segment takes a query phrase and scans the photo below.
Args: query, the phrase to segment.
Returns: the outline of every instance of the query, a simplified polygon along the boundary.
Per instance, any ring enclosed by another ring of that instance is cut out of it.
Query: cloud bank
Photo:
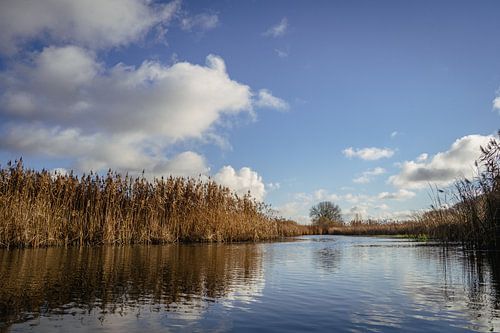
[[[152,163],[152,169],[158,170],[163,162],[160,156],[165,148],[179,140],[203,137],[221,117],[250,111],[252,107],[252,94],[250,88],[229,78],[222,58],[212,55],[207,57],[205,66],[179,62],[169,67],[155,61],[144,61],[138,68],[121,64],[108,68],[97,61],[94,54],[79,47],[68,46],[60,48],[49,47],[34,55],[30,64],[19,64],[2,74],[1,115],[6,120],[2,126],[5,134],[1,144],[3,149],[15,151],[28,151],[53,156],[82,156],[87,168],[122,167],[135,160],[141,164],[156,157],[156,163]],[[124,165],[116,165],[117,160],[122,160]]]
[[[481,153],[480,146],[485,146],[493,136],[469,135],[456,140],[447,151],[440,152],[429,159],[428,154],[423,154],[413,161],[406,161],[401,164],[401,169],[399,173],[389,178],[389,182],[397,187],[407,189],[419,189],[427,187],[431,184],[442,186],[446,186],[454,182],[457,178],[464,177],[472,177],[475,173],[474,163],[479,157]]]
[[[227,124],[240,115],[253,113],[255,108],[285,110],[289,105],[264,88],[254,93],[249,86],[231,79],[223,59],[216,55],[209,54],[204,65],[177,61],[172,65],[147,59],[136,65],[129,65],[121,62],[109,64],[103,61],[101,55],[114,49],[135,43],[152,41],[162,38],[174,20],[186,31],[204,31],[215,28],[219,22],[217,14],[201,14],[190,16],[181,10],[181,1],[163,3],[147,0],[94,0],[76,1],[54,0],[0,1],[0,54],[7,60],[0,74],[0,129],[3,134],[0,140],[0,149],[18,154],[65,160],[65,167],[80,171],[112,169],[124,172],[139,173],[144,170],[148,176],[176,175],[181,176],[210,176],[210,167],[204,156],[192,150],[179,151],[178,142],[214,142],[220,145],[225,141],[217,132],[222,123]],[[250,191],[260,201],[266,192],[261,176],[248,167],[236,171],[227,165],[214,175],[238,193]]]

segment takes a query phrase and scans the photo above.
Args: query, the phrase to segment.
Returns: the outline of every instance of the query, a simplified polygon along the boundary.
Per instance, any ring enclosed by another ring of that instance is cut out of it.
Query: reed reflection
[[[464,314],[467,321],[465,328],[477,331],[497,331],[500,327],[500,254],[495,252],[467,251],[458,248],[434,247],[419,246],[417,252],[418,262],[434,262],[437,270],[434,277],[430,277],[428,272],[413,270],[413,276],[406,281],[403,287],[409,290],[414,302],[430,313],[440,313],[444,307],[448,311],[441,319],[445,321],[457,320],[454,316],[458,313]]]
[[[135,246],[117,247],[85,248],[58,248],[0,251],[0,327],[7,327],[15,322],[22,322],[41,316],[49,316],[53,314],[72,314],[81,309],[88,313],[97,308],[103,313],[120,313],[145,305],[153,305],[154,309],[175,312],[190,312],[203,311],[204,307],[222,297],[234,298],[243,295],[245,301],[251,301],[248,290],[255,292],[250,286],[263,284],[262,254],[259,246],[254,244],[224,245],[208,245]]]

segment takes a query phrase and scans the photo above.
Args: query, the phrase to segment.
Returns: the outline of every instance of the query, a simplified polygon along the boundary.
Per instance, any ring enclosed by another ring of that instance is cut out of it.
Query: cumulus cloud
[[[355,183],[364,184],[371,182],[371,181],[374,177],[385,173],[386,172],[385,168],[377,167],[371,170],[368,170],[364,172],[358,177],[353,179],[354,184]]]
[[[164,175],[188,176],[195,177],[201,174],[206,174],[209,170],[203,157],[194,152],[188,151],[181,153],[169,158],[162,154],[155,154],[148,151],[149,146],[140,140],[120,135],[108,135],[103,133],[85,134],[78,128],[47,128],[42,125],[19,125],[8,128],[4,139],[0,140],[0,148],[23,153],[47,157],[65,158],[72,161],[71,169],[85,172],[91,170],[97,171],[109,168],[137,174],[145,170],[148,176],[157,177]]]
[[[52,46],[32,55],[30,61],[20,62],[0,73],[0,115],[3,121],[0,127],[4,134],[0,140],[0,148],[18,153],[30,153],[36,155],[72,159],[74,168],[81,170],[111,168],[130,171],[139,171],[143,169],[154,174],[196,175],[207,171],[206,163],[200,155],[189,151],[176,156],[168,155],[168,148],[180,140],[195,139],[213,140],[217,135],[212,131],[222,118],[250,112],[254,106],[250,87],[229,78],[223,58],[213,55],[208,55],[205,66],[180,61],[168,67],[157,61],[145,61],[139,66],[128,66],[121,63],[109,68],[99,61],[93,52],[74,46],[56,47]]]
[[[196,29],[203,31],[214,29],[219,24],[219,19],[217,14],[211,14],[203,13],[196,15],[192,16],[188,16],[181,19],[180,24],[181,22],[181,29],[189,31]]]
[[[152,0],[36,0],[17,1],[9,0],[0,2],[0,54],[11,56],[0,71],[0,150],[42,157],[51,157],[68,161],[65,167],[81,171],[112,169],[123,172],[138,173],[144,171],[148,177],[168,176],[207,177],[211,173],[205,157],[191,150],[179,151],[177,143],[185,141],[211,143],[228,148],[230,144],[216,131],[242,113],[253,115],[254,108],[288,109],[288,104],[265,89],[255,92],[248,86],[230,78],[223,58],[209,54],[204,65],[174,60],[170,66],[159,61],[145,60],[134,67],[123,63],[108,64],[100,60],[99,55],[105,50],[126,46],[139,41],[162,37],[173,20],[185,31],[204,31],[215,28],[220,20],[216,14],[201,14],[190,16],[181,10],[181,0],[175,0],[168,3]],[[248,167],[236,171],[227,165],[214,175],[216,179],[241,194],[250,190],[255,199],[262,200],[266,192],[261,176]],[[279,183],[269,183],[269,189],[279,188]],[[35,42],[38,49],[31,51]],[[66,172],[62,168],[54,171]]]
[[[231,166],[223,166],[213,177],[214,181],[230,188],[240,195],[244,195],[250,192],[253,197],[259,201],[263,200],[266,193],[265,186],[261,176],[250,168],[248,167],[244,167],[237,171]]]
[[[207,174],[209,170],[204,157],[194,152],[190,151],[187,151],[176,155],[172,158],[168,160],[162,160],[161,163],[156,162],[154,163],[153,174],[156,176],[162,175],[169,174],[186,177],[194,177]]]
[[[170,22],[180,5],[180,0],[164,4],[146,0],[93,0],[77,1],[55,0],[29,0],[23,1],[7,0],[0,2],[0,52],[10,54],[15,53],[24,43],[40,38],[53,42],[75,43],[89,48],[98,49],[126,45],[143,37],[155,26],[165,26]]]
[[[288,21],[286,17],[281,20],[281,21],[264,32],[263,35],[267,37],[279,37],[284,35],[287,31],[288,25]]]
[[[414,189],[425,188],[430,184],[434,184],[440,186],[445,186],[450,184],[459,177],[472,177],[474,174],[474,163],[481,154],[480,146],[485,146],[493,136],[469,135],[456,140],[447,151],[438,153],[428,160],[427,156],[419,156],[416,161],[406,161],[401,164],[401,169],[399,174],[390,177],[388,181],[399,188]]]
[[[348,147],[342,151],[345,156],[349,158],[356,157],[365,160],[377,160],[383,158],[391,158],[394,154],[394,150],[387,148],[380,148],[372,147],[357,149],[352,148],[354,147]]]
[[[255,106],[262,108],[270,108],[278,110],[285,111],[289,109],[289,107],[288,103],[281,99],[272,95],[272,94],[269,90],[265,89],[261,89],[258,93],[255,103],[254,102]]]
[[[414,192],[408,190],[402,189],[401,189],[396,192],[383,192],[379,193],[378,198],[384,200],[396,200],[401,201],[406,200],[412,198],[416,195]]]

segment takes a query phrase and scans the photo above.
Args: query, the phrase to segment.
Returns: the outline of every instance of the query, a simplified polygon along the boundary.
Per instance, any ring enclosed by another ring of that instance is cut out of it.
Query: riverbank
[[[252,199],[250,195],[240,196],[212,181],[178,177],[173,177],[150,180],[143,177],[132,177],[109,171],[104,177],[92,173],[79,177],[72,174],[55,174],[44,170],[40,171],[25,169],[21,161],[0,169],[0,247],[34,247],[80,245],[123,244],[150,244],[184,242],[219,242],[254,241],[309,234],[313,233],[313,228],[275,217],[268,206]]]

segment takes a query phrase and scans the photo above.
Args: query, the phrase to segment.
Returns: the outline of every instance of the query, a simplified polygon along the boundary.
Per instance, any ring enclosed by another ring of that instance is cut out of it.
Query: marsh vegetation
[[[434,201],[429,211],[416,214],[413,219],[405,221],[385,222],[374,220],[355,220],[345,225],[340,224],[327,228],[327,233],[345,235],[403,235],[414,238],[439,240],[446,243],[459,243],[468,248],[482,249],[487,248],[500,249],[500,130],[497,138],[492,138],[486,147],[481,147],[481,157],[476,161],[477,174],[473,179],[463,178],[456,181],[451,188],[443,189],[434,187],[432,197]]]
[[[446,189],[435,188],[434,202],[430,210],[416,215],[412,220],[389,222],[355,220],[344,225],[339,206],[329,202],[323,202],[311,208],[312,225],[307,226],[277,217],[270,206],[252,199],[250,194],[239,196],[226,187],[221,186],[210,180],[176,177],[149,180],[143,176],[133,177],[109,171],[106,176],[91,173],[80,177],[72,173],[64,174],[25,169],[21,160],[0,169],[0,247],[32,247],[64,245],[132,244],[139,243],[148,244],[182,242],[216,242],[255,241],[310,234],[371,235],[400,235],[423,239],[434,239],[446,242],[458,242],[469,248],[500,248],[500,141],[494,137],[487,146],[481,148],[482,153],[476,164],[477,176],[472,179],[463,178],[456,181],[453,187]]]
[[[313,232],[310,227],[276,217],[268,206],[252,199],[251,195],[240,196],[210,180],[174,177],[149,180],[142,176],[134,178],[109,171],[105,177],[92,173],[79,177],[73,174],[55,174],[45,170],[39,171],[23,168],[22,160],[0,169],[0,247],[34,247],[58,245],[81,245],[192,242],[216,242],[253,241],[306,234]]]

